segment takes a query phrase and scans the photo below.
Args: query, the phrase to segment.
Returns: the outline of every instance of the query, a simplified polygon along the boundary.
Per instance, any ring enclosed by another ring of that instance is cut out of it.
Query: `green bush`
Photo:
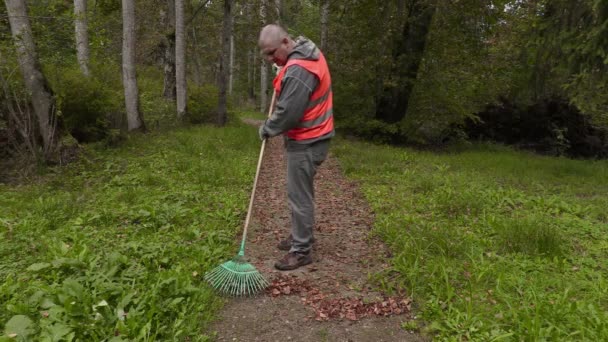
[[[201,86],[189,85],[188,90],[188,102],[187,106],[188,112],[188,121],[194,124],[209,123],[215,121],[215,116],[218,104],[219,90],[216,86],[209,84]]]
[[[87,142],[98,141],[106,137],[110,126],[108,118],[108,114],[115,111],[116,106],[112,99],[112,93],[111,89],[107,89],[103,84],[93,77],[85,77],[76,69],[66,69],[59,73],[56,80],[51,80],[54,89],[57,95],[57,104],[67,130],[80,142]]]
[[[399,128],[397,124],[386,123],[379,120],[355,115],[349,120],[339,120],[336,125],[336,128],[345,135],[353,135],[365,138],[376,143],[395,143],[400,141],[399,133]]]

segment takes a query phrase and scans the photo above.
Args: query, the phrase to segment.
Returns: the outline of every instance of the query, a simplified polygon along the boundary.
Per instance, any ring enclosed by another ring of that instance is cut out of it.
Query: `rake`
[[[252,264],[248,263],[245,257],[245,246],[248,227],[250,221],[255,194],[265,146],[267,139],[264,139],[262,143],[249,205],[244,227],[240,249],[238,253],[233,259],[222,264],[205,275],[205,278],[213,288],[224,295],[235,296],[246,296],[254,295],[264,290],[269,284],[267,280],[260,274]],[[276,93],[274,91],[268,115],[271,115],[276,99]]]

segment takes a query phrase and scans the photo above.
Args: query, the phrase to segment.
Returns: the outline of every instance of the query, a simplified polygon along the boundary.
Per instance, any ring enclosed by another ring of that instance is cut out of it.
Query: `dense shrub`
[[[398,143],[404,139],[400,139],[398,124],[391,124],[375,119],[368,119],[361,116],[354,116],[349,120],[337,118],[337,122],[336,127],[339,132],[347,136],[352,135],[365,138],[376,143]]]
[[[483,112],[479,113],[479,120],[468,120],[466,124],[466,131],[469,137],[473,139],[494,141],[529,149],[542,153],[554,155],[564,155],[572,157],[601,158],[608,158],[608,131],[594,126],[589,117],[581,113],[577,108],[558,98],[552,98],[543,100],[528,106],[519,105],[505,99],[496,105],[488,106]]]
[[[108,119],[109,113],[116,112],[115,108],[119,101],[113,101],[112,91],[106,88],[103,84],[93,77],[85,77],[77,69],[65,69],[58,75],[57,79],[51,80],[53,84],[53,88],[57,95],[57,105],[63,120],[66,129],[75,138],[80,142],[87,142],[98,141],[106,137],[110,127]]]
[[[198,124],[214,122],[216,118],[215,116],[218,104],[219,91],[216,86],[209,84],[198,86],[190,84],[188,87],[188,102],[187,106],[188,114],[188,119],[190,123]]]

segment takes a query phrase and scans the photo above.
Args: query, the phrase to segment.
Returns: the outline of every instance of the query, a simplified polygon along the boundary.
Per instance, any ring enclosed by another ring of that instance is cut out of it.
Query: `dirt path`
[[[273,284],[264,294],[254,298],[229,299],[216,322],[211,327],[218,341],[422,341],[426,339],[399,328],[401,323],[410,319],[411,301],[405,297],[387,297],[373,291],[367,276],[385,268],[386,251],[381,243],[368,237],[372,221],[371,211],[359,192],[357,186],[343,176],[336,161],[331,154],[319,170],[315,180],[316,200],[316,211],[315,244],[313,248],[314,263],[291,272],[280,272],[274,269],[274,262],[285,253],[276,248],[277,242],[289,234],[290,221],[286,199],[285,160],[281,138],[272,138],[267,145],[260,175],[246,252],[250,262]]]

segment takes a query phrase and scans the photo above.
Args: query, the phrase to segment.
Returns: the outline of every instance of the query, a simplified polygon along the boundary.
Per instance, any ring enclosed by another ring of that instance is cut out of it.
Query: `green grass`
[[[374,233],[382,237],[393,250],[392,267],[374,278],[387,290],[406,289],[420,305],[420,315],[426,323],[425,329],[441,340],[512,341],[593,341],[608,340],[608,161],[582,161],[537,156],[491,145],[475,145],[465,149],[441,154],[341,140],[332,147],[346,174],[359,182],[376,215]]]
[[[88,146],[80,162],[52,170],[36,184],[16,186],[0,185],[0,341],[10,339],[2,334],[18,333],[16,340],[144,341],[179,340],[207,340],[205,326],[222,302],[203,281],[202,275],[236,253],[235,237],[241,229],[253,180],[259,142],[255,129],[244,125],[232,124],[225,128],[199,127],[133,136],[119,148],[105,149]]]
[[[202,275],[236,253],[235,236],[241,230],[260,144],[254,128],[234,123],[226,128],[199,127],[133,136],[118,148],[106,149],[89,146],[79,163],[52,170],[37,183],[18,186],[0,185],[0,335],[0,341],[11,340],[6,334],[18,333],[16,340],[146,340],[207,340],[206,325],[222,303],[202,280]],[[426,329],[440,340],[519,341],[556,340],[608,340],[608,213],[608,163],[541,157],[490,145],[477,145],[457,152],[440,154],[340,140],[332,148],[347,175],[358,180],[376,215],[374,233],[382,237],[393,250],[392,267],[374,277],[385,290],[406,289],[420,305],[422,322],[405,323],[407,329]]]
[[[255,111],[241,111],[238,115],[243,118],[247,118],[259,120],[263,120],[267,119],[268,115],[267,113],[263,113]]]

